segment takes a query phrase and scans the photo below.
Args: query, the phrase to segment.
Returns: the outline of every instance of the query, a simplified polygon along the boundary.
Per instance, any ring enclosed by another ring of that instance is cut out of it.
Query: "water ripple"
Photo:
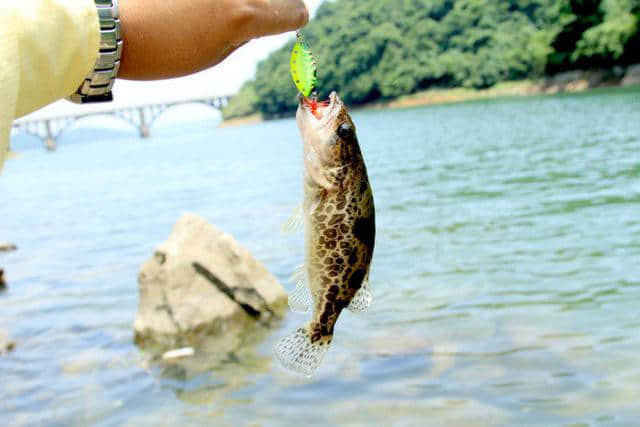
[[[401,110],[354,113],[376,200],[377,244],[371,275],[374,301],[370,311],[357,316],[347,313],[339,320],[333,345],[316,379],[294,379],[279,371],[271,361],[270,348],[278,337],[305,321],[301,316],[289,315],[278,329],[237,354],[217,355],[213,352],[191,362],[157,367],[133,345],[132,324],[136,309],[138,269],[183,211],[195,211],[235,236],[292,290],[287,278],[302,258],[301,236],[282,236],[278,230],[301,198],[301,145],[293,119],[235,128],[185,127],[143,141],[126,139],[62,144],[56,153],[28,150],[8,162],[0,181],[0,238],[17,242],[20,251],[0,255],[10,289],[0,293],[0,326],[18,343],[15,351],[0,358],[0,425],[281,425],[299,423],[339,424],[372,425],[388,418],[400,425],[421,425],[427,418],[435,425],[472,424],[482,417],[498,425],[634,424],[637,420],[640,340],[637,302],[640,298],[640,120],[640,91],[627,89],[575,95],[499,100]]]

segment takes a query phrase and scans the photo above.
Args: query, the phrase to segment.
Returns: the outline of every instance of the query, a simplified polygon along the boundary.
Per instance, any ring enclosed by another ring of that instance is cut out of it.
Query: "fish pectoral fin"
[[[290,279],[296,283],[295,289],[288,298],[288,305],[293,312],[302,313],[308,312],[312,302],[312,296],[310,291],[309,282],[307,275],[306,270],[304,265],[301,265],[296,268]]]
[[[294,210],[288,220],[284,223],[281,230],[285,233],[293,232],[302,229],[304,221],[303,212],[303,207],[300,203]]]
[[[372,294],[370,290],[368,276],[364,278],[364,279],[359,290],[356,293],[347,307],[351,312],[357,313],[362,312],[368,309],[372,301]]]

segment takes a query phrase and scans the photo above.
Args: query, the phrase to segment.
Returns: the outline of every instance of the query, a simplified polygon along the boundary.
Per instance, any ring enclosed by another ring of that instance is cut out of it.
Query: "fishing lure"
[[[316,69],[317,65],[313,56],[307,44],[303,42],[300,32],[296,32],[297,41],[294,45],[291,55],[290,64],[291,75],[295,85],[302,95],[307,98],[315,92],[317,83]]]

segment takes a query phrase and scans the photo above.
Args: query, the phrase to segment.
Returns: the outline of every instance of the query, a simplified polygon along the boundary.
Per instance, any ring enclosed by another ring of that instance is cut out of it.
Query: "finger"
[[[250,37],[254,38],[268,35],[272,35],[294,30],[303,27],[309,21],[309,12],[305,4],[302,0],[254,0],[256,13],[254,24],[250,30]]]

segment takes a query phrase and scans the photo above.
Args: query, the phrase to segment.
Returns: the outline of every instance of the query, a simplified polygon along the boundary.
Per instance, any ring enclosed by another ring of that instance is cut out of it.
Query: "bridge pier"
[[[140,122],[139,127],[140,137],[143,138],[148,138],[150,135],[150,130],[148,124],[146,123],[145,116],[145,111],[144,107],[140,107],[139,110],[139,114]]]
[[[45,120],[46,137],[44,139],[44,145],[47,151],[54,151],[56,148],[56,144],[55,139],[52,132],[51,125],[51,121],[49,120]]]
[[[141,125],[139,130],[140,132],[140,137],[143,138],[148,138],[150,135],[150,133],[148,125],[144,124],[142,125]]]

